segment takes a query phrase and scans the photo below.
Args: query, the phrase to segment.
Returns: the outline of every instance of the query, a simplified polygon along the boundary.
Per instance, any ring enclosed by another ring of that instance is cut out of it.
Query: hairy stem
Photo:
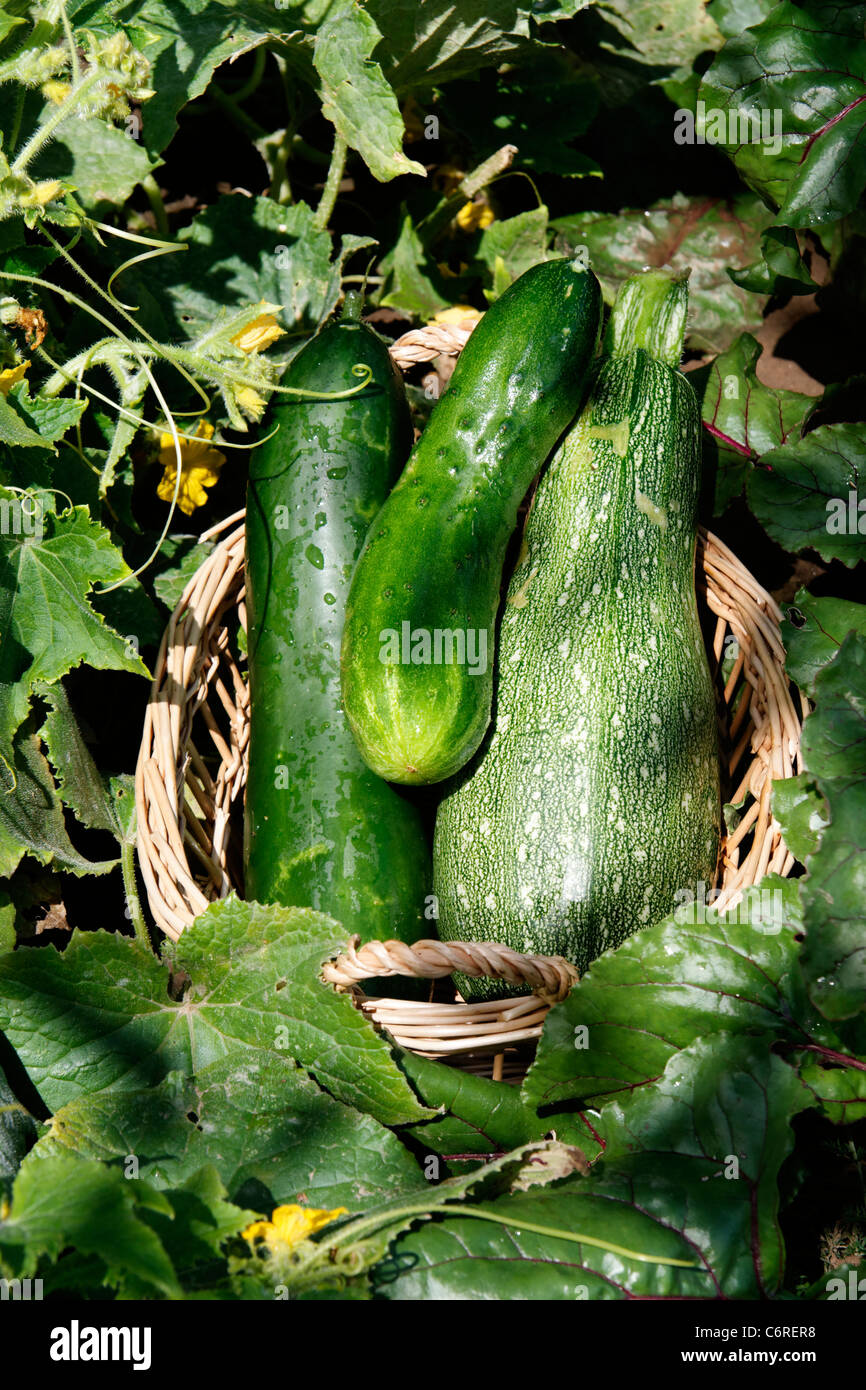
[[[95,67],[70,93],[45,122],[38,127],[31,138],[20,152],[12,166],[12,173],[23,174],[27,166],[39,151],[51,138],[58,127],[74,113],[81,100],[82,95],[96,85],[105,75],[101,69]]]
[[[147,924],[142,911],[135,875],[134,848],[132,842],[122,842],[121,847],[121,864],[125,894],[130,918],[138,941],[149,950],[153,949]]]
[[[329,168],[321,199],[314,215],[314,224],[321,229],[325,229],[328,225],[335,204],[339,186],[343,176],[347,154],[347,143],[336,133]]]

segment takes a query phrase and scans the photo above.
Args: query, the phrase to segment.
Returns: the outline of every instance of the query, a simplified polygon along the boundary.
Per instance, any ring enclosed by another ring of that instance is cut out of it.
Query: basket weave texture
[[[235,637],[239,626],[245,629],[243,512],[238,512],[204,534],[202,541],[217,541],[186,588],[162,638],[136,772],[139,862],[156,925],[174,940],[212,901],[243,890],[241,828],[249,733],[249,701]],[[718,678],[724,799],[742,806],[740,819],[723,844],[716,911],[735,908],[744,890],[770,872],[788,875],[795,862],[771,813],[771,782],[800,771],[800,734],[805,705],[797,706],[786,676],[778,605],[720,539],[700,531],[696,564],[696,587],[709,634],[708,655],[714,678],[726,657],[729,670],[723,689]],[[357,941],[324,970],[324,979],[352,993],[360,1007],[404,1045],[430,1056],[485,1054],[537,1037],[547,1009],[575,983],[576,971],[560,958],[524,956],[497,944],[371,942],[359,947]],[[364,978],[403,975],[434,979],[456,971],[499,978],[533,990],[527,997],[494,1003],[425,1003],[364,997],[359,987]],[[391,350],[401,367],[462,349],[471,326],[433,326],[404,335]]]

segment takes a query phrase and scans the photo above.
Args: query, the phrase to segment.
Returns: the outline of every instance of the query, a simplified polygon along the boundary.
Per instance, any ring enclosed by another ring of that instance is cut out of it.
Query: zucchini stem
[[[627,278],[620,288],[605,333],[604,352],[613,357],[624,357],[638,349],[643,349],[654,359],[675,368],[679,365],[685,334],[688,303],[688,270],[685,274],[664,270],[649,270]]]

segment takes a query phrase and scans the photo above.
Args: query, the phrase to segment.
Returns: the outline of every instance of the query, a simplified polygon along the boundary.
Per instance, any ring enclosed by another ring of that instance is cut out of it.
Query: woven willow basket
[[[245,627],[243,512],[238,512],[204,534],[202,541],[219,539],[186,588],[162,638],[136,773],[139,862],[154,920],[174,940],[213,901],[236,889],[242,896],[242,818],[249,732],[248,691],[230,640],[239,625]],[[696,585],[708,640],[708,657],[719,695],[724,800],[743,805],[739,823],[723,844],[714,908],[721,913],[736,907],[744,889],[771,872],[788,876],[795,862],[770,811],[771,782],[800,771],[800,733],[805,704],[796,705],[785,672],[779,607],[721,540],[701,530],[697,550]],[[352,995],[357,1005],[400,1044],[429,1057],[455,1058],[464,1069],[485,1071],[506,1079],[520,1074],[549,1007],[566,994],[578,977],[570,964],[559,958],[523,955],[497,944],[369,942],[359,947],[357,936],[351,948],[324,967],[323,979]],[[364,979],[401,975],[435,980],[457,971],[526,986],[531,992],[522,998],[475,1004],[456,1002],[452,986],[441,1003],[365,997],[360,987]],[[468,325],[417,330],[396,341],[391,352],[401,367],[459,351],[472,330]],[[722,660],[737,653],[725,682],[720,675]]]

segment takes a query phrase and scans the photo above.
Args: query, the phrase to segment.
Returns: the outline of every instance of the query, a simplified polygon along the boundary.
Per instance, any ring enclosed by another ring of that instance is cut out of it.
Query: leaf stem
[[[521,1230],[587,1245],[604,1250],[622,1257],[644,1263],[695,1269],[701,1268],[697,1263],[673,1257],[653,1256],[579,1233],[540,1225],[523,1219],[512,1218],[460,1203],[430,1205],[420,1202],[347,1223],[328,1244],[338,1246],[355,1243],[360,1237],[374,1234],[377,1228],[385,1229],[413,1216],[422,1217],[437,1214],[453,1217],[482,1219]]]
[[[254,141],[264,138],[268,133],[264,128],[237,105],[235,99],[224,92],[216,82],[210,85],[208,93],[216,103],[243,132]]]
[[[321,229],[327,228],[335,204],[339,186],[343,176],[347,154],[347,145],[340,135],[336,133],[328,172],[321,199],[314,215],[314,225]]]
[[[147,197],[151,209],[153,213],[157,232],[159,236],[167,240],[170,238],[171,234],[166,211],[159,187],[152,173],[148,173],[141,181],[141,185]]]
[[[866,1071],[866,1062],[818,1044],[807,1044],[803,1050],[807,1052],[811,1052],[832,1062],[837,1066]]]
[[[549,1227],[519,1219],[511,1218],[475,1207],[456,1208],[452,1206],[433,1206],[429,1211],[489,1220],[499,1224],[542,1235],[588,1245],[638,1262],[694,1269],[701,1268],[697,1263],[672,1257],[654,1256],[632,1250],[601,1239],[591,1237],[581,1233]]]
[[[75,85],[80,81],[81,71],[77,46],[70,21],[67,12],[65,0],[61,0],[59,8],[62,26],[70,54],[70,59],[73,81]]]
[[[120,849],[121,867],[128,910],[137,940],[151,952],[153,948],[147,924],[143,914],[135,876],[134,847],[132,841],[122,841]]]
[[[44,123],[39,126],[12,164],[12,173],[23,174],[27,166],[39,151],[50,139],[55,131],[75,110],[80,103],[82,95],[97,84],[105,75],[102,69],[94,67],[70,93]]]
[[[265,45],[260,45],[255,51],[253,70],[247,82],[231,95],[230,99],[236,104],[245,101],[255,92],[263,79],[268,49]]]

